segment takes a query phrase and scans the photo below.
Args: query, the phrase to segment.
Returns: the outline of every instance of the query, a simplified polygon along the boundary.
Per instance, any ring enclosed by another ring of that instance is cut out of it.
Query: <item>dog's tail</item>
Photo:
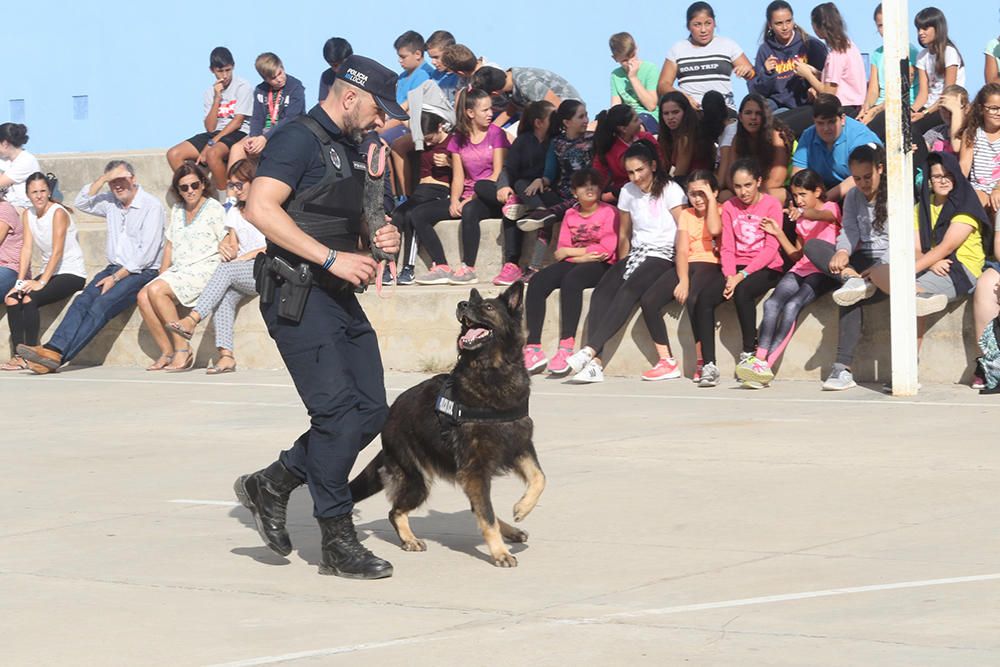
[[[384,460],[384,453],[380,451],[356,478],[349,483],[350,490],[353,502],[359,502],[381,491],[384,487],[383,481],[379,471],[383,464]]]

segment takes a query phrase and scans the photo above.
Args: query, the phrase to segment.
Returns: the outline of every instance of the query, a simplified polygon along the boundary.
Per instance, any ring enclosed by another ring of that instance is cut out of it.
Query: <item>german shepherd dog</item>
[[[532,441],[533,423],[526,410],[531,383],[523,363],[522,303],[525,286],[518,282],[497,298],[485,299],[473,288],[467,301],[459,302],[456,315],[462,327],[457,342],[459,357],[451,373],[438,375],[403,392],[391,406],[382,435],[382,450],[349,485],[355,503],[385,489],[391,504],[389,518],[405,551],[426,551],[426,543],[413,535],[407,515],[425,502],[434,476],[455,482],[465,491],[496,566],[515,567],[518,563],[502,540],[524,543],[529,535],[497,518],[490,497],[492,477],[513,471],[526,483],[526,490],[513,509],[514,522],[520,522],[533,510],[546,483]],[[449,410],[441,406],[458,406],[463,414],[453,420]]]

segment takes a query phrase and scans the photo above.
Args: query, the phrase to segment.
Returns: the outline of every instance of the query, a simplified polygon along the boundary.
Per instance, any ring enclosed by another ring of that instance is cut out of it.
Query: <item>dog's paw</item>
[[[518,502],[513,509],[513,517],[515,522],[520,522],[526,518],[533,508],[526,503],[522,502]]]
[[[517,567],[517,559],[511,553],[503,553],[498,556],[494,556],[494,563],[497,567],[504,568],[510,568]]]
[[[402,550],[410,552],[422,552],[427,550],[426,543],[422,540],[414,538],[414,539],[407,541],[402,541],[401,546]]]
[[[523,543],[527,542],[529,536],[528,532],[523,530],[512,527],[507,527],[506,529],[502,529],[502,536],[508,541],[514,543]]]

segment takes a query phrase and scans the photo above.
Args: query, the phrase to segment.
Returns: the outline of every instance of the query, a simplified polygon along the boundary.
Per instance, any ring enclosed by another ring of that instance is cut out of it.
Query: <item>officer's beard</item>
[[[360,110],[355,107],[348,112],[345,118],[345,125],[343,132],[353,144],[360,145],[363,140],[365,135],[370,128],[366,129],[361,127]]]

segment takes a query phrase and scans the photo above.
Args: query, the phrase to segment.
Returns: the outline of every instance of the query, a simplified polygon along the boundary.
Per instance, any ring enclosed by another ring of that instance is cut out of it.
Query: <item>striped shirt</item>
[[[976,129],[973,151],[973,161],[969,176],[970,181],[976,190],[984,192],[991,192],[1000,182],[1000,138],[991,142],[982,127]]]
[[[731,80],[735,60],[743,55],[743,50],[732,40],[724,37],[716,36],[706,46],[697,46],[687,39],[674,43],[667,55],[667,60],[677,64],[677,88],[694,99],[700,104],[705,93],[714,90],[724,95],[728,107],[736,109]]]

